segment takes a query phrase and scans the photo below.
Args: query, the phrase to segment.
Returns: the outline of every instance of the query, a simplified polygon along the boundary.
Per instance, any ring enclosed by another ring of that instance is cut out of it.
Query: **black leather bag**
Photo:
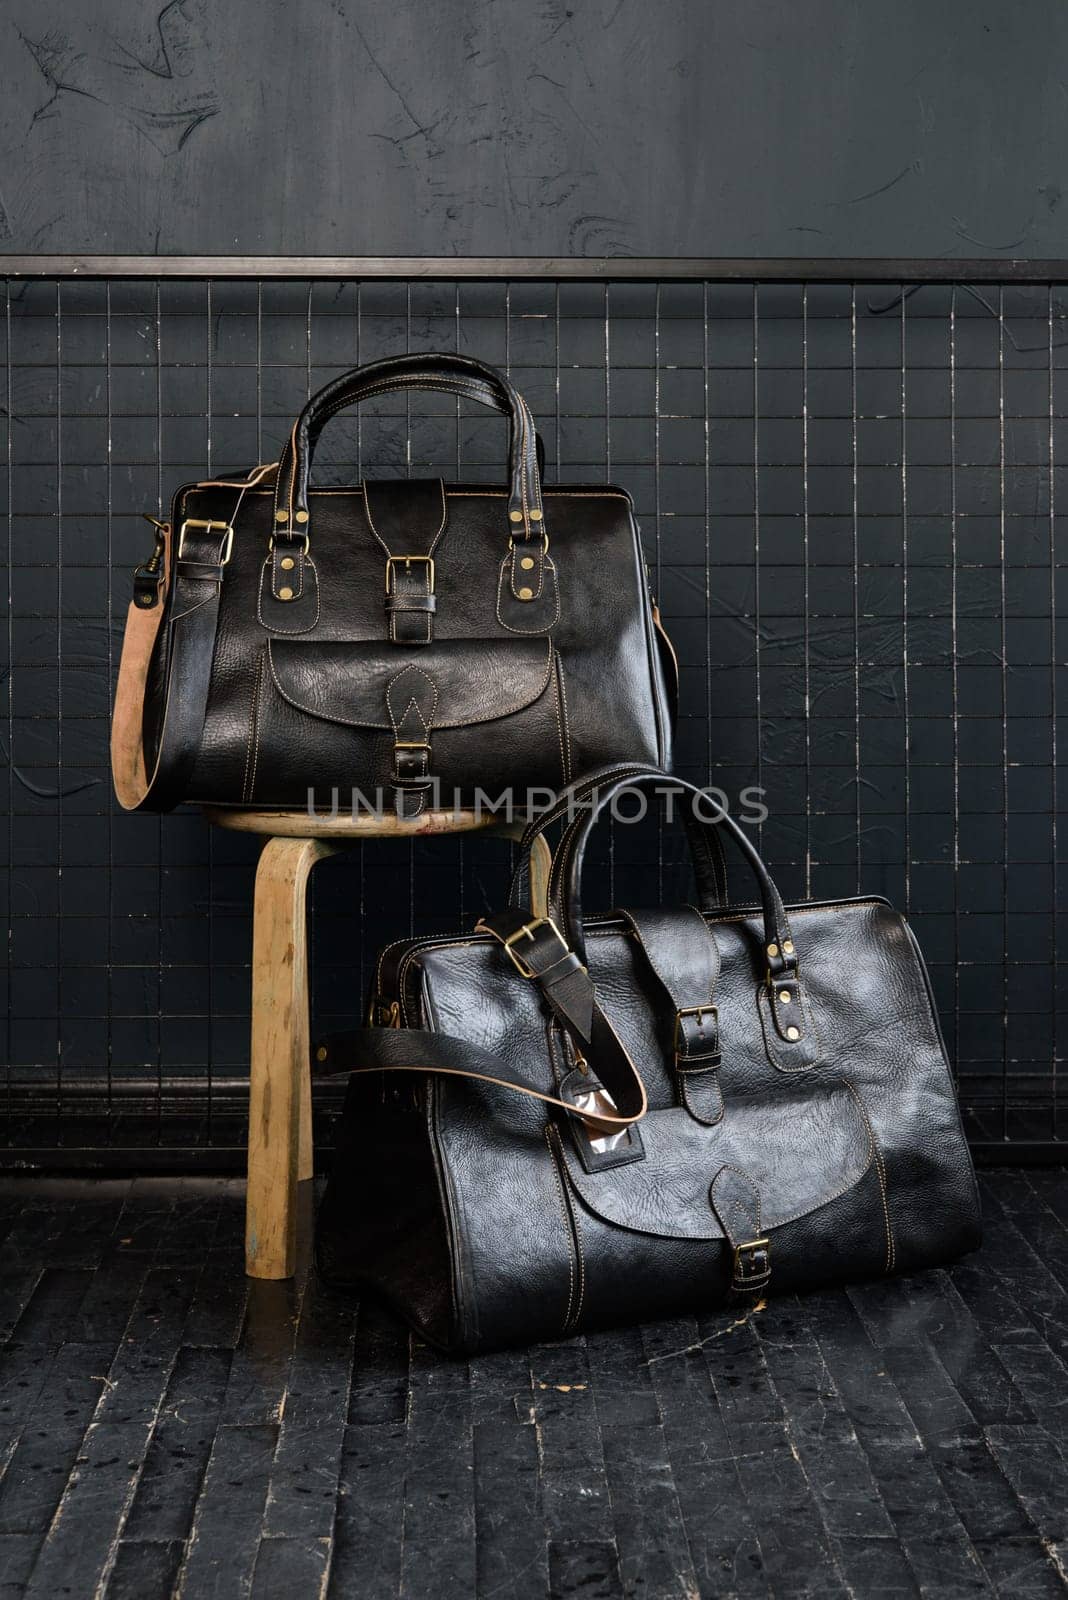
[[[487,919],[473,935],[405,941],[380,957],[373,1013],[382,1026],[323,1040],[328,1068],[353,1068],[334,1164],[317,1225],[318,1262],[327,1280],[383,1295],[428,1341],[457,1353],[563,1336],[604,1325],[697,1312],[763,1296],[926,1267],[977,1247],[981,1235],[976,1185],[922,958],[906,921],[879,897],[785,907],[747,835],[731,820],[693,827],[700,905],[581,918],[580,879],[588,832],[614,792],[636,782],[672,787],[687,805],[699,792],[662,775],[629,773],[576,792],[585,805],[566,828],[554,856],[547,919],[524,907]],[[716,826],[737,845],[757,881],[755,905],[724,908],[717,865]]]
[[[426,354],[387,359],[345,374],[308,400],[278,463],[180,488],[151,558],[136,571],[113,722],[112,763],[118,797],[128,809],[165,810],[184,800],[272,808],[323,804],[384,803],[405,816],[471,801],[479,788],[493,803],[505,789],[560,788],[611,760],[669,763],[675,660],[654,616],[635,518],[626,492],[601,485],[542,488],[537,437],[527,406],[506,377],[485,364],[456,355]],[[408,388],[478,402],[506,415],[511,428],[508,488],[427,480],[378,480],[350,488],[311,488],[308,474],[324,422],[346,406]]]

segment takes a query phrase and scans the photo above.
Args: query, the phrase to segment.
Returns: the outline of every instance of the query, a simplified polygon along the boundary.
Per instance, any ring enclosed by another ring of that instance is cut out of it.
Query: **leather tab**
[[[424,644],[432,642],[436,609],[434,553],[445,531],[448,517],[448,502],[443,480],[397,480],[366,481],[363,486],[369,528],[385,554],[385,610],[390,641],[402,644]]]
[[[514,540],[509,553],[500,564],[498,581],[497,616],[503,626],[513,633],[535,634],[547,632],[555,626],[560,616],[560,597],[555,564],[545,553],[544,543],[540,540],[526,541]]]
[[[426,674],[416,667],[406,667],[394,677],[387,689],[387,708],[394,731],[394,744],[391,775],[396,813],[400,818],[412,818],[422,813],[432,789],[430,736],[438,695],[436,686]]]
[[[719,1078],[721,1060],[718,1013],[713,998],[720,967],[719,949],[703,916],[691,906],[678,909],[621,913],[630,925],[653,972],[674,1009],[670,1039],[680,1102],[694,1119],[707,1127],[720,1122],[725,1110]]]
[[[712,1180],[709,1192],[710,1203],[732,1248],[729,1299],[747,1300],[766,1291],[771,1277],[770,1241],[762,1236],[760,1191],[755,1182],[739,1168],[724,1164]]]
[[[320,602],[317,570],[314,560],[308,555],[293,557],[294,567],[290,569],[283,568],[277,549],[264,561],[257,601],[257,619],[262,626],[275,634],[290,635],[308,633],[317,626],[320,616]],[[301,593],[287,599],[275,598],[273,587],[280,577],[293,579],[301,584]]]
[[[301,534],[275,533],[271,551],[271,579],[270,588],[273,599],[281,604],[288,604],[301,600],[304,594],[307,550],[307,538]]]

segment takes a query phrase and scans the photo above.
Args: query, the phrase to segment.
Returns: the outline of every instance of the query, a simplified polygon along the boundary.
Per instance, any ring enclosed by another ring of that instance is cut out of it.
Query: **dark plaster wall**
[[[161,10],[157,0],[0,0],[0,251],[15,252],[389,254],[999,255],[1068,256],[1068,205],[1061,199],[1068,139],[1068,6],[1050,0],[600,0],[173,0]]]

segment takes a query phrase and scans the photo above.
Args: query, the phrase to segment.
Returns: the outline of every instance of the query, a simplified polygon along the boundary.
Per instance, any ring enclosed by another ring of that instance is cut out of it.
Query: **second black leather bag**
[[[129,809],[165,810],[184,800],[272,808],[337,803],[347,811],[355,788],[368,804],[392,806],[404,817],[516,788],[560,789],[576,776],[614,760],[669,763],[674,663],[653,616],[638,531],[626,493],[600,485],[542,488],[536,431],[527,407],[508,379],[490,367],[460,356],[430,354],[383,360],[341,376],[307,402],[277,463],[179,488],[153,554],[135,574],[112,729],[112,766],[119,799]],[[412,479],[372,479],[352,488],[312,488],[309,473],[323,424],[343,408],[410,388],[483,404],[509,418],[509,478],[505,486]]]
[[[748,910],[723,907],[713,828],[694,831],[700,904],[581,918],[580,877],[589,829],[618,786],[609,781],[563,834],[549,882],[550,921],[523,907],[487,919],[474,935],[408,941],[383,953],[374,1012],[384,1026],[323,1041],[328,1066],[355,1067],[317,1232],[319,1266],[330,1281],[379,1292],[430,1341],[458,1353],[750,1302],[756,1296],[911,1271],[950,1259],[980,1242],[976,1185],[922,959],[906,921],[878,897],[785,906],[747,835],[725,816],[719,826],[739,848],[756,880],[757,900]],[[671,786],[663,774],[640,779]]]

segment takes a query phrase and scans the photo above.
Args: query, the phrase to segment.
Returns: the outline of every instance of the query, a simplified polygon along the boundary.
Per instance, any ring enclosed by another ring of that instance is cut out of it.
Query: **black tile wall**
[[[456,348],[508,367],[542,423],[552,479],[617,481],[634,494],[656,592],[683,664],[677,769],[738,799],[758,787],[770,814],[757,832],[786,894],[793,897],[884,892],[910,913],[927,956],[972,1138],[1010,1153],[1049,1149],[1068,1129],[1058,1075],[1068,940],[1058,904],[1058,822],[1068,686],[1056,604],[1065,583],[1065,442],[1068,437],[1068,303],[1060,286],[641,283],[97,281],[9,282],[0,337],[0,490],[9,574],[3,733],[9,802],[3,884],[9,926],[8,1019],[0,1090],[8,1154],[122,1165],[161,1150],[177,1161],[237,1159],[242,1074],[246,1073],[252,841],[209,830],[195,813],[129,818],[115,808],[107,771],[108,715],[132,568],[152,542],[139,513],[156,511],[184,479],[273,458],[306,394],[348,366],[407,348]],[[322,870],[313,899],[316,1015],[332,1024],[355,1015],[367,966],[381,942],[408,932],[464,928],[503,894],[508,847],[495,841],[371,844]],[[383,400],[329,427],[316,457],[322,481],[351,481],[363,471],[499,478],[506,448],[501,422],[454,403],[419,395]],[[603,850],[603,900],[683,891],[679,843],[663,832],[619,831]]]

